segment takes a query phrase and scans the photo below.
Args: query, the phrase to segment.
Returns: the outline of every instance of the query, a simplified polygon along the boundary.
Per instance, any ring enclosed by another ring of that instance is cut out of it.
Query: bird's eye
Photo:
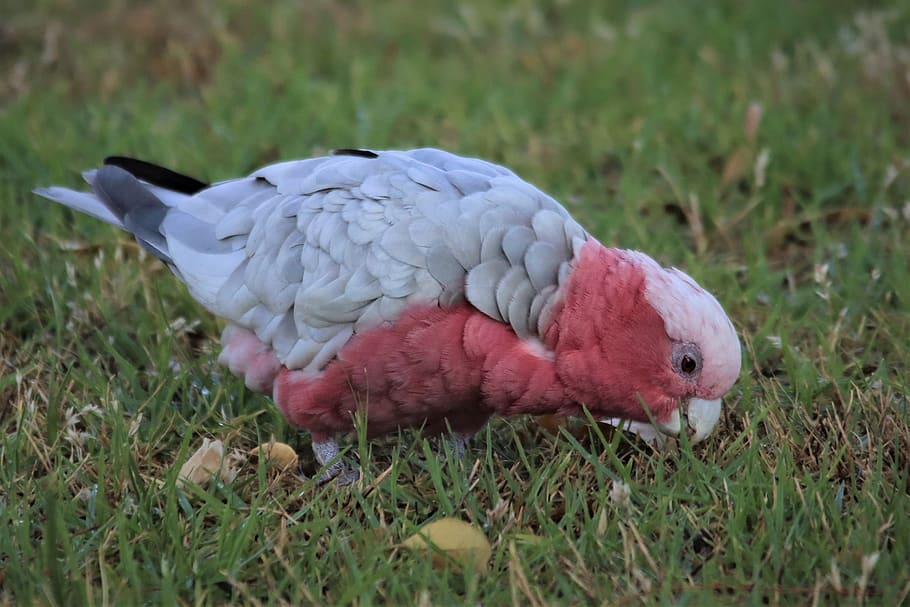
[[[672,356],[672,363],[675,371],[687,379],[695,379],[701,371],[702,363],[702,358],[700,350],[695,344],[689,343],[678,343],[673,345]]]
[[[697,368],[697,364],[694,358],[688,355],[684,355],[680,363],[680,370],[687,374],[691,374],[695,372]]]

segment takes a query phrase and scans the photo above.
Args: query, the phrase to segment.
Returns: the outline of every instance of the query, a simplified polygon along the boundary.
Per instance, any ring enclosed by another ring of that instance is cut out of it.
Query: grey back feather
[[[168,256],[194,296],[213,312],[256,333],[287,367],[319,371],[355,333],[395,320],[409,305],[449,305],[465,300],[489,317],[509,324],[520,337],[538,336],[560,285],[568,278],[572,259],[588,236],[560,204],[500,166],[430,148],[403,152],[342,152],[334,156],[268,165],[245,178],[223,182],[166,205],[143,184],[118,167],[102,167],[95,176],[94,189],[103,202],[148,249]]]

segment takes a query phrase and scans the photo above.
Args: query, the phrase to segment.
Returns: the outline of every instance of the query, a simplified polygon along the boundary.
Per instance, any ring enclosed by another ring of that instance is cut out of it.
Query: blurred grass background
[[[910,331],[910,10],[896,3],[809,2],[352,2],[11,2],[0,25],[0,525],[0,604],[270,603],[390,604],[899,604],[910,593],[910,412],[907,404]],[[218,328],[168,272],[114,229],[38,200],[29,190],[41,184],[79,185],[79,173],[113,152],[143,157],[210,181],[241,175],[267,162],[324,153],[335,147],[407,148],[427,145],[502,163],[561,200],[596,237],[683,267],[720,298],[740,331],[745,348],[744,370],[716,435],[705,444],[655,452],[629,438],[581,429],[552,436],[527,419],[499,420],[477,438],[463,465],[437,458],[414,432],[370,444],[352,437],[350,457],[361,461],[364,483],[349,490],[321,488],[249,463],[235,482],[186,493],[174,489],[178,466],[206,436],[243,452],[274,435],[307,454],[308,439],[287,428],[270,404],[215,368]],[[417,526],[445,514],[478,524],[494,544],[487,572],[443,570],[397,547]]]

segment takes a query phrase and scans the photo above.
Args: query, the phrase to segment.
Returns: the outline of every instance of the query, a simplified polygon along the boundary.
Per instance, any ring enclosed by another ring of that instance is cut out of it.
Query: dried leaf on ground
[[[290,446],[284,443],[272,441],[263,444],[250,451],[250,455],[256,457],[264,457],[267,462],[274,463],[283,469],[286,469],[297,465],[298,460],[298,456],[295,450]]]
[[[546,431],[554,435],[558,435],[561,428],[565,426],[567,422],[567,418],[563,416],[551,415],[539,415],[534,417],[535,421]]]
[[[216,473],[223,482],[231,482],[236,476],[236,471],[229,461],[232,458],[225,458],[223,442],[219,440],[212,440],[205,438],[203,443],[181,467],[177,483],[180,488],[187,482],[205,485]]]
[[[431,552],[434,566],[440,567],[454,561],[464,567],[472,567],[479,572],[484,571],[491,556],[491,546],[485,535],[475,526],[455,518],[443,518],[424,525],[413,535],[403,542],[403,546],[411,550]]]

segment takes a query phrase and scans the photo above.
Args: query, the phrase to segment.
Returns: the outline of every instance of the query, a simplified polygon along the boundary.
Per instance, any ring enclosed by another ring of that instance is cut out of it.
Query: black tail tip
[[[186,194],[192,195],[209,187],[210,185],[194,178],[146,161],[124,156],[110,156],[104,159],[104,165],[116,166],[125,170],[138,179],[159,187]]]

